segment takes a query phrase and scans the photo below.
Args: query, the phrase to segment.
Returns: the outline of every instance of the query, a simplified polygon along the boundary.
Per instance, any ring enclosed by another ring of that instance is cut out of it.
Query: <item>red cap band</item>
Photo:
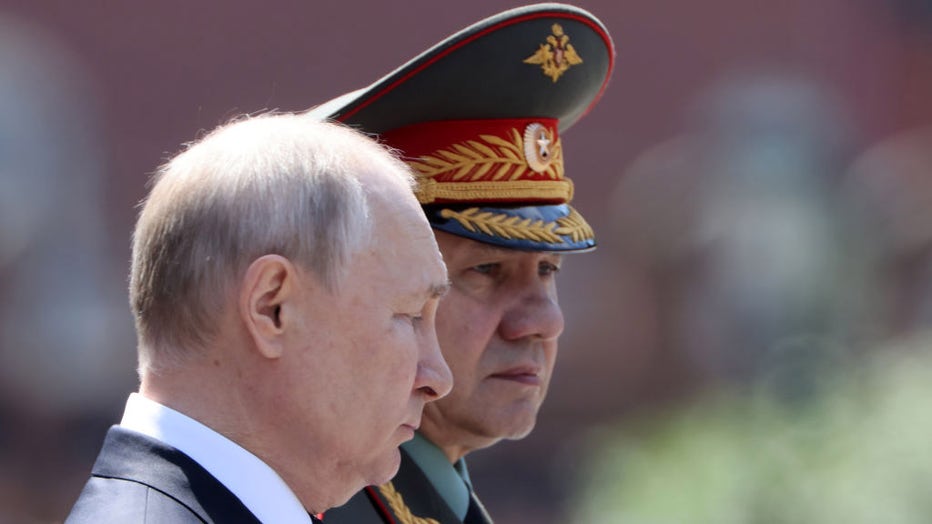
[[[558,120],[550,118],[502,119],[435,121],[415,124],[383,133],[380,138],[387,145],[401,151],[404,160],[412,167],[418,179],[417,197],[422,204],[467,202],[472,203],[536,203],[559,204],[570,202],[573,192],[572,182],[564,177],[562,149],[557,130]]]

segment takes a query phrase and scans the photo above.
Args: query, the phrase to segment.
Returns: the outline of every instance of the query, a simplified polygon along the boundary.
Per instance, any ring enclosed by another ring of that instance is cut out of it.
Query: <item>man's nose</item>
[[[444,397],[452,390],[453,382],[452,373],[441,353],[436,331],[432,326],[430,332],[424,336],[421,346],[421,354],[418,365],[415,385],[415,389],[425,394],[427,401],[432,401]]]
[[[558,338],[564,329],[564,318],[555,293],[551,292],[546,286],[541,283],[530,287],[520,294],[504,314],[499,329],[501,337],[505,340],[517,340],[530,337],[542,340],[553,340]]]

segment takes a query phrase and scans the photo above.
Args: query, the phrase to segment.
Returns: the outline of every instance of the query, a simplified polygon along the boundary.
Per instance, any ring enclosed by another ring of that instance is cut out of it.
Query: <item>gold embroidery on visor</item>
[[[499,237],[511,240],[527,240],[546,243],[557,244],[565,241],[561,236],[569,236],[573,242],[579,242],[594,239],[594,231],[580,214],[574,209],[570,207],[570,214],[553,222],[549,222],[488,211],[483,211],[479,208],[473,207],[459,212],[449,209],[443,209],[440,215],[444,218],[457,220],[466,230],[476,233],[480,232],[490,236]]]
[[[559,226],[555,231],[557,234],[570,236],[573,242],[580,242],[594,239],[594,232],[590,225],[585,220],[574,208],[570,207],[570,214],[565,217],[557,219],[557,223]]]

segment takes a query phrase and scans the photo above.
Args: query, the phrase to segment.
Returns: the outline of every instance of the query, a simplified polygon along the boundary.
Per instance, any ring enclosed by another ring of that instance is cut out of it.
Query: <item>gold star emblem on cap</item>
[[[583,62],[582,58],[577,54],[573,45],[569,43],[570,37],[565,34],[561,24],[552,24],[552,34],[547,36],[545,43],[540,44],[538,50],[522,62],[529,64],[539,64],[544,74],[552,79],[554,83],[572,66]]]
[[[525,158],[529,167],[534,171],[540,173],[547,171],[553,159],[552,150],[553,140],[549,130],[540,123],[532,123],[527,126],[524,136],[524,148]]]

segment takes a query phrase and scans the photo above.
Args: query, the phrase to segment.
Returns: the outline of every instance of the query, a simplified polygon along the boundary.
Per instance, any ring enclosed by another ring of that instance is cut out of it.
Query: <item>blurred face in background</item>
[[[454,461],[472,450],[488,446],[504,438],[515,439],[526,436],[534,427],[538,410],[546,394],[557,352],[557,341],[565,323],[557,300],[556,279],[562,256],[553,253],[520,251],[496,247],[439,231],[434,231],[453,286],[440,303],[437,315],[437,331],[441,349],[454,377],[454,390],[445,398],[430,404],[425,408],[422,432]]]

